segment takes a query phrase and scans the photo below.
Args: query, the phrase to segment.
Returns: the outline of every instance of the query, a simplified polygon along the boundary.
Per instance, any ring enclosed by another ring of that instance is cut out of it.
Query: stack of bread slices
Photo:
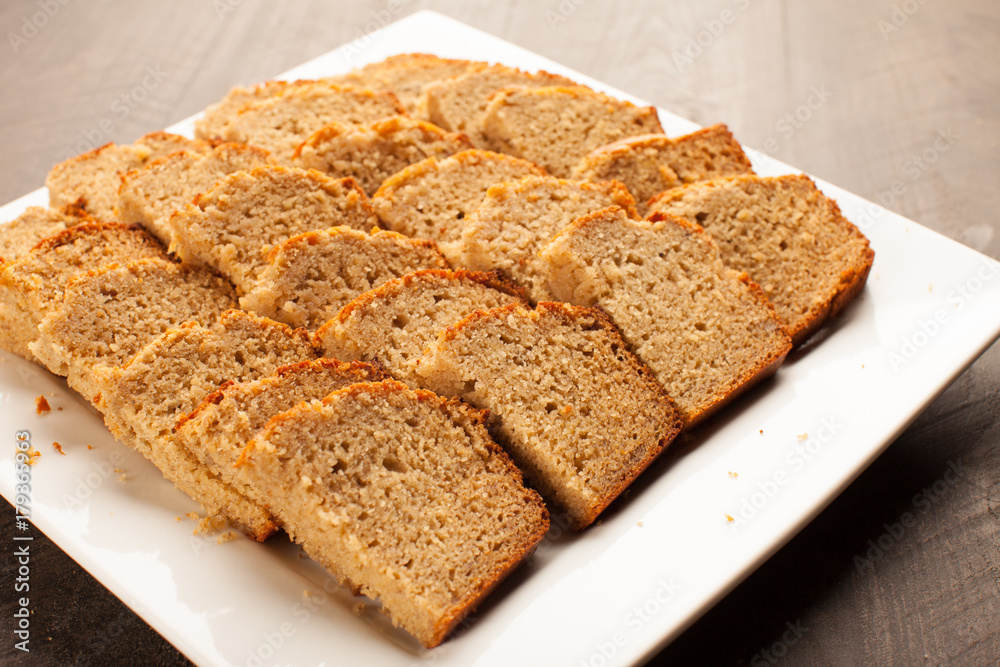
[[[33,208],[0,228],[0,347],[45,365],[100,410],[115,437],[142,453],[185,493],[253,538],[262,541],[281,528],[352,591],[379,599],[393,622],[432,648],[540,544],[553,513],[580,531],[593,523],[674,439],[777,370],[791,349],[802,344],[862,290],[874,257],[867,240],[807,176],[757,177],[739,144],[722,124],[680,137],[666,137],[654,109],[623,102],[556,74],[408,53],[321,81],[274,81],[232,91],[198,120],[195,139],[157,132],[128,145],[107,145],[55,166],[47,179],[51,208]]]

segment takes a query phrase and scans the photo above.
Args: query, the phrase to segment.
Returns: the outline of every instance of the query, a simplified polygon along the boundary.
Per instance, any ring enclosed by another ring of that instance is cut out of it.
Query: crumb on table
[[[44,395],[39,395],[35,397],[36,409],[36,414],[41,415],[45,414],[51,411],[51,407]]]
[[[64,452],[60,443],[56,441],[53,441],[52,445],[55,450],[60,454],[64,456],[67,454]]]

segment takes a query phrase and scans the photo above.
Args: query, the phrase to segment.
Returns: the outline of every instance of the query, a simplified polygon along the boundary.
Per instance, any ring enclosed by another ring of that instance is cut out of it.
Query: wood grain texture
[[[428,7],[522,46],[703,124],[725,121],[742,142],[860,194],[993,257],[1000,258],[1000,38],[1000,5],[992,0],[844,0],[838,3],[796,3],[773,0],[656,1],[552,0],[541,2],[404,1],[398,17]],[[809,526],[740,586],[653,659],[655,663],[698,664],[993,664],[1000,651],[1000,348],[995,345],[934,402],[878,460]],[[40,8],[38,0],[15,0],[0,4],[0,148],[0,202],[40,187],[50,166],[71,154],[107,141],[127,142],[185,117],[221,97],[233,84],[260,81],[355,38],[387,3],[376,0],[270,2],[245,0],[226,13],[201,0],[69,2],[22,44],[9,41]],[[3,664],[186,664],[182,656],[50,543],[38,541],[32,582],[39,604],[33,626],[47,628],[28,658],[13,651],[8,628],[11,595],[2,596]],[[856,563],[907,511],[918,517],[869,569]],[[14,569],[7,539],[3,543],[1,586],[9,592]],[[931,151],[941,132],[955,137],[946,151]],[[3,535],[13,532],[13,509],[3,507]],[[962,472],[953,485],[942,481],[958,461]]]

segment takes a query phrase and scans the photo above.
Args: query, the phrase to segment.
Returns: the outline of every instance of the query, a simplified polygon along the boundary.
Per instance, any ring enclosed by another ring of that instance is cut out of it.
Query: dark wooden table
[[[864,196],[991,256],[1000,259],[1000,4],[992,0],[843,0],[837,3],[748,0],[611,2],[603,0],[382,2],[377,0],[276,2],[257,0],[112,1],[7,0],[0,7],[0,151],[0,201],[8,201],[40,186],[50,166],[73,153],[108,141],[127,142],[190,115],[222,96],[232,84],[260,81],[357,37],[380,12],[399,17],[429,7],[518,44],[700,123],[726,122],[742,142]],[[872,466],[796,538],[660,654],[655,662],[703,664],[910,664],[919,663],[994,664],[1000,654],[1000,346],[994,345],[940,397]],[[35,614],[32,626],[45,629],[27,657],[12,649],[13,568],[8,539],[2,540],[2,664],[186,664],[185,658],[50,542],[35,542],[32,579]],[[871,568],[858,568],[855,561],[943,475],[956,460],[967,470]],[[940,132],[952,132],[958,139],[932,162],[920,161]],[[12,532],[13,509],[4,504],[4,536]]]

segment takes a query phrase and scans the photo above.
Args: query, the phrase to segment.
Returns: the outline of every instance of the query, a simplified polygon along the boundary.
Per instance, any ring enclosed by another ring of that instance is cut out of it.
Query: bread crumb
[[[357,615],[361,615],[365,610],[366,605],[362,602],[358,602],[353,604],[351,608],[353,613]]]
[[[55,409],[58,411],[63,411],[64,408],[61,406],[59,406]]]
[[[807,440],[809,436],[807,432],[799,434],[795,437],[800,441],[804,441]]]
[[[53,441],[52,445],[55,450],[60,454],[64,456],[67,454],[64,452],[60,443],[56,441]]]
[[[929,285],[928,286],[928,292],[932,292],[933,290],[933,285],[931,284]]]
[[[643,522],[641,521],[639,521],[635,524],[639,527],[643,527]]]
[[[221,544],[226,543],[234,540],[238,538],[238,533],[234,531],[230,530],[220,535],[216,543]]]
[[[733,471],[728,471],[727,473],[728,477],[734,479],[738,478],[738,473]]]
[[[126,475],[124,474],[120,474],[117,478],[120,482],[125,483],[127,480]]]
[[[209,533],[214,533],[220,530],[227,525],[225,518],[217,515],[207,516],[199,521],[194,531],[194,534]]]
[[[175,521],[179,522],[181,521],[181,517],[179,516],[175,516]]]
[[[42,456],[41,452],[40,452],[33,447],[30,447],[27,452],[28,458],[27,465],[35,465],[38,458]]]
[[[763,432],[763,429],[760,429],[759,432],[759,434],[763,434],[764,430]]]
[[[121,467],[116,467],[114,470],[115,473],[123,473],[125,472],[124,469],[120,468]]]
[[[93,450],[93,446],[89,444],[87,446],[88,451],[89,450]]]
[[[196,520],[199,518],[197,514],[193,512],[190,512],[183,515],[192,520]]]
[[[727,522],[731,523],[736,520],[735,519],[733,516],[727,513],[725,515]]]
[[[35,397],[36,409],[36,414],[41,415],[45,414],[51,411],[51,407],[44,395],[39,395]]]

